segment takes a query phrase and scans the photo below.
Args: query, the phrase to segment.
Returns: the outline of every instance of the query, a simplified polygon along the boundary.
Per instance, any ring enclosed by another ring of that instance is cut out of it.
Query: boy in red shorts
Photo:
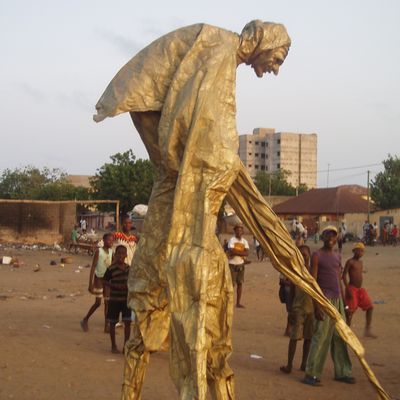
[[[343,279],[346,289],[345,293],[346,309],[346,319],[349,326],[351,325],[352,317],[358,307],[365,311],[366,311],[366,321],[365,336],[375,338],[376,336],[371,333],[371,324],[372,320],[373,306],[366,290],[362,287],[363,279],[363,263],[361,259],[364,253],[365,246],[361,242],[355,244],[353,248],[353,257],[346,262],[343,274]],[[348,282],[347,276],[350,278]]]

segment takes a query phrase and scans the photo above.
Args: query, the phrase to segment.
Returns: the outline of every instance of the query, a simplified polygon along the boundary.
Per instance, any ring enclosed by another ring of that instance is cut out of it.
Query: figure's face
[[[243,234],[243,228],[241,227],[237,227],[234,229],[235,235],[237,238],[241,238]]]
[[[332,231],[326,231],[328,232],[324,232],[323,239],[325,249],[326,248],[333,249],[333,248],[337,242],[337,236],[336,232]]]
[[[132,228],[132,222],[130,218],[125,218],[122,222],[122,229],[124,233],[130,233],[130,232]]]
[[[127,252],[126,248],[119,248],[116,252],[114,257],[116,262],[116,263],[120,264],[124,263],[125,259],[127,256]]]
[[[270,50],[266,50],[262,52],[252,61],[251,66],[254,70],[257,76],[261,78],[265,72],[271,73],[272,71],[276,75],[278,75],[280,66],[281,66],[285,59],[287,54],[287,47],[280,47],[275,49]]]
[[[107,235],[105,239],[103,241],[104,247],[109,248],[111,248],[113,245],[114,237],[111,235]]]
[[[358,259],[362,258],[362,257],[364,254],[364,250],[362,249],[354,249],[353,252],[356,259]]]

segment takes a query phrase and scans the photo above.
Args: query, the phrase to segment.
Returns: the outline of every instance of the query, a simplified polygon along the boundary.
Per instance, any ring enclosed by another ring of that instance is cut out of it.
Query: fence
[[[34,200],[18,200],[0,199],[0,241],[5,242],[17,242],[30,244],[35,243],[51,244],[69,241],[72,228],[76,222],[77,215],[76,208],[77,204],[88,205],[92,205],[110,203],[116,205],[116,215],[119,215],[119,201],[105,200],[46,201]]]

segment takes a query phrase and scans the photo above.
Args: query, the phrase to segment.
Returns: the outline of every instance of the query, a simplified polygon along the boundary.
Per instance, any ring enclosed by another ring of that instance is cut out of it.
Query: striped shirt
[[[128,276],[129,270],[129,265],[125,264],[121,266],[117,264],[112,264],[107,270],[103,277],[104,281],[109,283],[110,289],[110,301],[127,301],[128,290],[127,285]]]

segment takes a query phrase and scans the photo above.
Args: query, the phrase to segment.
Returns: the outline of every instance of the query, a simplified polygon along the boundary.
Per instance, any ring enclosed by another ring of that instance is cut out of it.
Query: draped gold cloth
[[[140,52],[122,68],[110,83],[97,105],[96,121],[125,112],[129,112],[155,166],[157,174],[141,236],[130,271],[128,301],[136,316],[133,336],[125,348],[126,358],[122,400],[139,400],[150,352],[169,348],[171,376],[182,400],[207,399],[207,386],[213,399],[224,400],[234,399],[233,373],[227,362],[232,349],[231,334],[233,307],[233,290],[226,257],[215,234],[217,213],[225,197],[261,244],[275,267],[319,302],[330,317],[336,320],[337,330],[358,356],[370,380],[377,390],[381,399],[389,398],[366,363],[362,346],[345,322],[323,295],[315,281],[304,267],[301,256],[283,225],[258,192],[237,155],[238,143],[236,128],[235,85],[238,59],[247,63],[261,51],[291,44],[283,25],[254,21],[246,26],[241,35],[208,25],[199,24],[180,29],[158,39]]]

